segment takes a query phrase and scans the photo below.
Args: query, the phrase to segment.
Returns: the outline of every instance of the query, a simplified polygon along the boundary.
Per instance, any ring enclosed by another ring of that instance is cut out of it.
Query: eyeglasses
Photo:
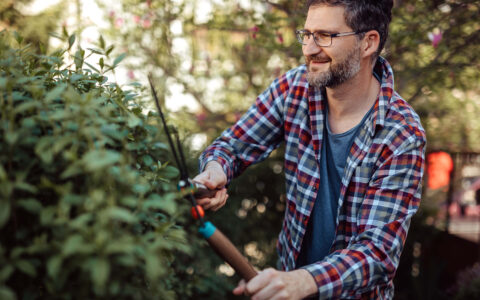
[[[328,47],[332,45],[332,40],[334,37],[338,37],[354,35],[364,33],[369,30],[360,31],[356,32],[334,33],[333,34],[319,31],[313,33],[306,30],[297,30],[296,35],[298,40],[302,45],[306,45],[312,35],[315,43],[318,47]]]

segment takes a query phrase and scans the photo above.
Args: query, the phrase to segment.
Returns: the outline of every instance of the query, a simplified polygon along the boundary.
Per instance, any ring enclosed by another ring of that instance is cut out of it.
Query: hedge
[[[176,254],[190,252],[184,229],[176,225],[178,218],[187,208],[180,204],[173,178],[178,177],[178,170],[167,163],[168,148],[161,138],[157,115],[151,112],[147,113],[133,92],[108,81],[105,74],[113,71],[124,57],[110,58],[113,46],[107,47],[102,39],[98,49],[72,51],[75,35],[68,36],[68,49],[59,50],[49,55],[33,53],[28,45],[22,45],[22,38],[3,31],[0,35],[0,299],[81,299],[102,298],[131,299],[172,299],[177,296],[172,287],[179,285],[172,264]],[[97,67],[85,62],[86,56],[94,54],[100,57]]]

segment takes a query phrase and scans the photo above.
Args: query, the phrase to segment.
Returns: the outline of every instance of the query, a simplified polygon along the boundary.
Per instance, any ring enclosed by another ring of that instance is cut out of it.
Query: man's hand
[[[222,167],[219,163],[215,161],[210,161],[206,166],[204,171],[196,176],[193,181],[200,183],[204,185],[210,189],[219,189],[213,198],[207,198],[197,199],[197,203],[205,209],[210,209],[214,211],[218,210],[220,208],[225,204],[228,197],[227,191],[225,187],[227,183],[227,177]]]
[[[270,268],[261,272],[246,284],[243,279],[233,291],[234,295],[240,295],[244,294],[251,297],[252,300],[256,300],[271,299],[275,300],[284,299],[302,299],[311,295],[314,295],[317,291],[317,286],[312,276],[309,272],[303,269],[300,269],[288,272],[283,272]]]

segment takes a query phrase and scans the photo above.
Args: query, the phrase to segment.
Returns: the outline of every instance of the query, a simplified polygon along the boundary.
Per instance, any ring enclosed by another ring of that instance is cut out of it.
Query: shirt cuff
[[[340,274],[335,267],[327,262],[321,262],[313,264],[304,266],[302,268],[308,271],[312,276],[317,284],[318,290],[318,299],[327,299],[336,298],[340,297],[343,288],[341,279]]]

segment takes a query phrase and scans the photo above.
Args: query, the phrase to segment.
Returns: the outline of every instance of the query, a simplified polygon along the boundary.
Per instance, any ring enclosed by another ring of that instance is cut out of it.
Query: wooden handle
[[[244,279],[248,282],[251,279],[257,275],[257,273],[253,267],[248,261],[238,250],[226,236],[220,231],[214,227],[214,231],[206,236],[204,235],[206,239],[210,245],[222,259],[226,262]],[[207,226],[213,226],[209,221]]]

